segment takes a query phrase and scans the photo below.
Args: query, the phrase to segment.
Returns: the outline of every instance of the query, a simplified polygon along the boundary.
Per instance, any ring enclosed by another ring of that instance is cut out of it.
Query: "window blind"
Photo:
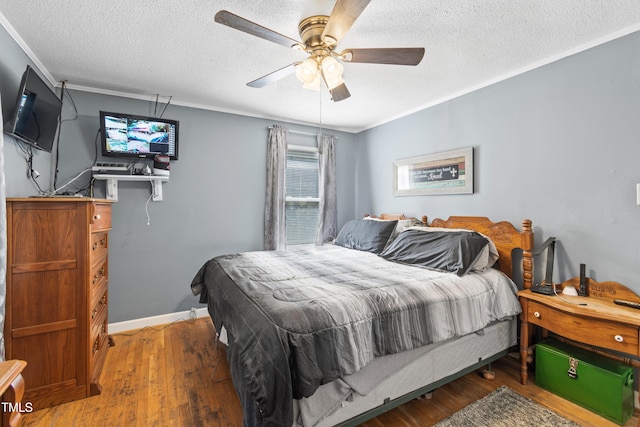
[[[285,213],[287,245],[309,244],[314,242],[318,217],[319,199],[319,167],[317,150],[297,150],[290,147],[288,151],[286,170],[286,194]]]

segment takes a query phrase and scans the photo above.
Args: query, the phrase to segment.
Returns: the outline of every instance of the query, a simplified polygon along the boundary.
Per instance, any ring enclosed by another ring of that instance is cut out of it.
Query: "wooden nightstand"
[[[21,403],[24,392],[24,381],[21,374],[27,364],[24,360],[9,360],[0,362],[0,394],[2,397],[2,426],[14,427],[20,425],[22,416],[21,411]],[[6,403],[10,407],[5,407]]]
[[[520,316],[521,320],[521,341],[520,345],[521,365],[521,383],[526,384],[528,376],[528,363],[532,362],[533,351],[531,344],[533,328],[538,327],[542,329],[543,336],[547,336],[550,331],[560,338],[566,338],[581,346],[603,355],[635,367],[640,367],[640,310],[614,304],[613,300],[620,299],[640,302],[640,297],[623,285],[616,282],[603,282],[599,283],[587,278],[589,289],[589,297],[561,295],[557,296],[549,296],[526,290],[518,292],[523,311]],[[569,285],[577,287],[580,279],[576,277],[563,283],[563,287]],[[628,354],[634,359],[610,353],[607,350]]]

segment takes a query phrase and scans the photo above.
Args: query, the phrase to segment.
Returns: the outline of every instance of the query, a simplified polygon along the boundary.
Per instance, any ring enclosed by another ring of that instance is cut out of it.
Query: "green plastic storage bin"
[[[634,409],[633,368],[613,360],[550,338],[537,345],[535,352],[535,381],[537,385],[584,407],[610,420],[622,425],[633,415]]]

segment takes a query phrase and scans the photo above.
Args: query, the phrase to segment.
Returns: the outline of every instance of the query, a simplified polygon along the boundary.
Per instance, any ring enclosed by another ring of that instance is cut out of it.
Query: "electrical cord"
[[[156,98],[154,108],[154,112],[153,114],[159,118],[162,118],[167,108],[171,101],[172,97],[173,96],[170,96],[164,108],[160,114],[161,115],[157,116],[157,112],[159,100],[159,94],[156,94]]]
[[[23,142],[16,138],[16,148],[23,152],[21,153],[25,156],[25,160],[27,164],[27,172],[26,177],[30,180],[37,190],[40,195],[45,193],[40,186],[37,179],[40,175],[38,171],[33,168],[33,159],[34,155],[32,146],[27,144]]]
[[[160,115],[160,118],[162,118],[165,112],[171,101],[172,97],[171,95],[169,98],[169,99],[165,105],[165,106]]]
[[[150,202],[153,196],[153,190],[154,192],[153,185],[152,183],[151,185],[151,193],[149,197],[146,202],[145,207],[145,211],[147,220],[147,224],[145,225],[149,226],[150,224],[150,217],[148,209],[149,202]]]
[[[101,133],[101,129],[99,128],[96,134],[94,141],[94,149],[95,147],[94,156],[94,160],[93,164],[95,165],[97,164],[98,154],[98,150],[99,136]]]
[[[60,98],[62,105],[64,105],[64,99],[65,91],[73,108],[74,113],[74,117],[69,119],[58,120],[58,130],[56,138],[56,144],[55,161],[53,177],[53,188],[55,189],[57,186],[57,181],[59,172],[58,168],[59,160],[59,155],[60,139],[62,131],[62,123],[69,121],[73,121],[78,119],[79,115],[76,105],[70,93],[66,87],[66,81],[62,81],[61,91]]]
[[[160,327],[146,326],[142,328],[129,333],[127,332],[122,332],[111,334],[109,335],[116,336],[124,336],[131,337],[145,331],[149,331],[160,332],[178,323],[186,322],[191,323],[195,322],[198,319],[189,318],[191,319],[183,318],[174,320],[173,322],[164,325]]]
[[[64,185],[61,187],[53,190],[50,194],[50,195],[54,195],[56,194],[63,189],[67,187],[72,183],[82,176],[84,174],[92,170],[91,168],[87,168],[79,173],[73,178]]]
[[[564,294],[560,293],[558,293],[556,288],[557,284],[551,282],[551,286],[554,292],[554,295],[560,299],[561,300],[569,304],[584,306],[588,304],[584,303],[583,303],[572,301],[562,296]],[[545,285],[545,280],[543,280],[541,284],[541,285]]]

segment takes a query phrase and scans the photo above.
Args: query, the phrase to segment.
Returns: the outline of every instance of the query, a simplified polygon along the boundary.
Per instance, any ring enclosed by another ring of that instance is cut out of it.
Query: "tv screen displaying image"
[[[100,112],[102,143],[102,155],[108,157],[127,157],[152,158],[157,154],[166,155],[172,160],[178,160],[178,121],[167,119],[108,112]]]
[[[27,66],[22,78],[13,112],[4,127],[4,132],[43,151],[52,152],[58,128],[58,123],[62,108],[62,102],[49,86],[39,76],[32,67]]]

